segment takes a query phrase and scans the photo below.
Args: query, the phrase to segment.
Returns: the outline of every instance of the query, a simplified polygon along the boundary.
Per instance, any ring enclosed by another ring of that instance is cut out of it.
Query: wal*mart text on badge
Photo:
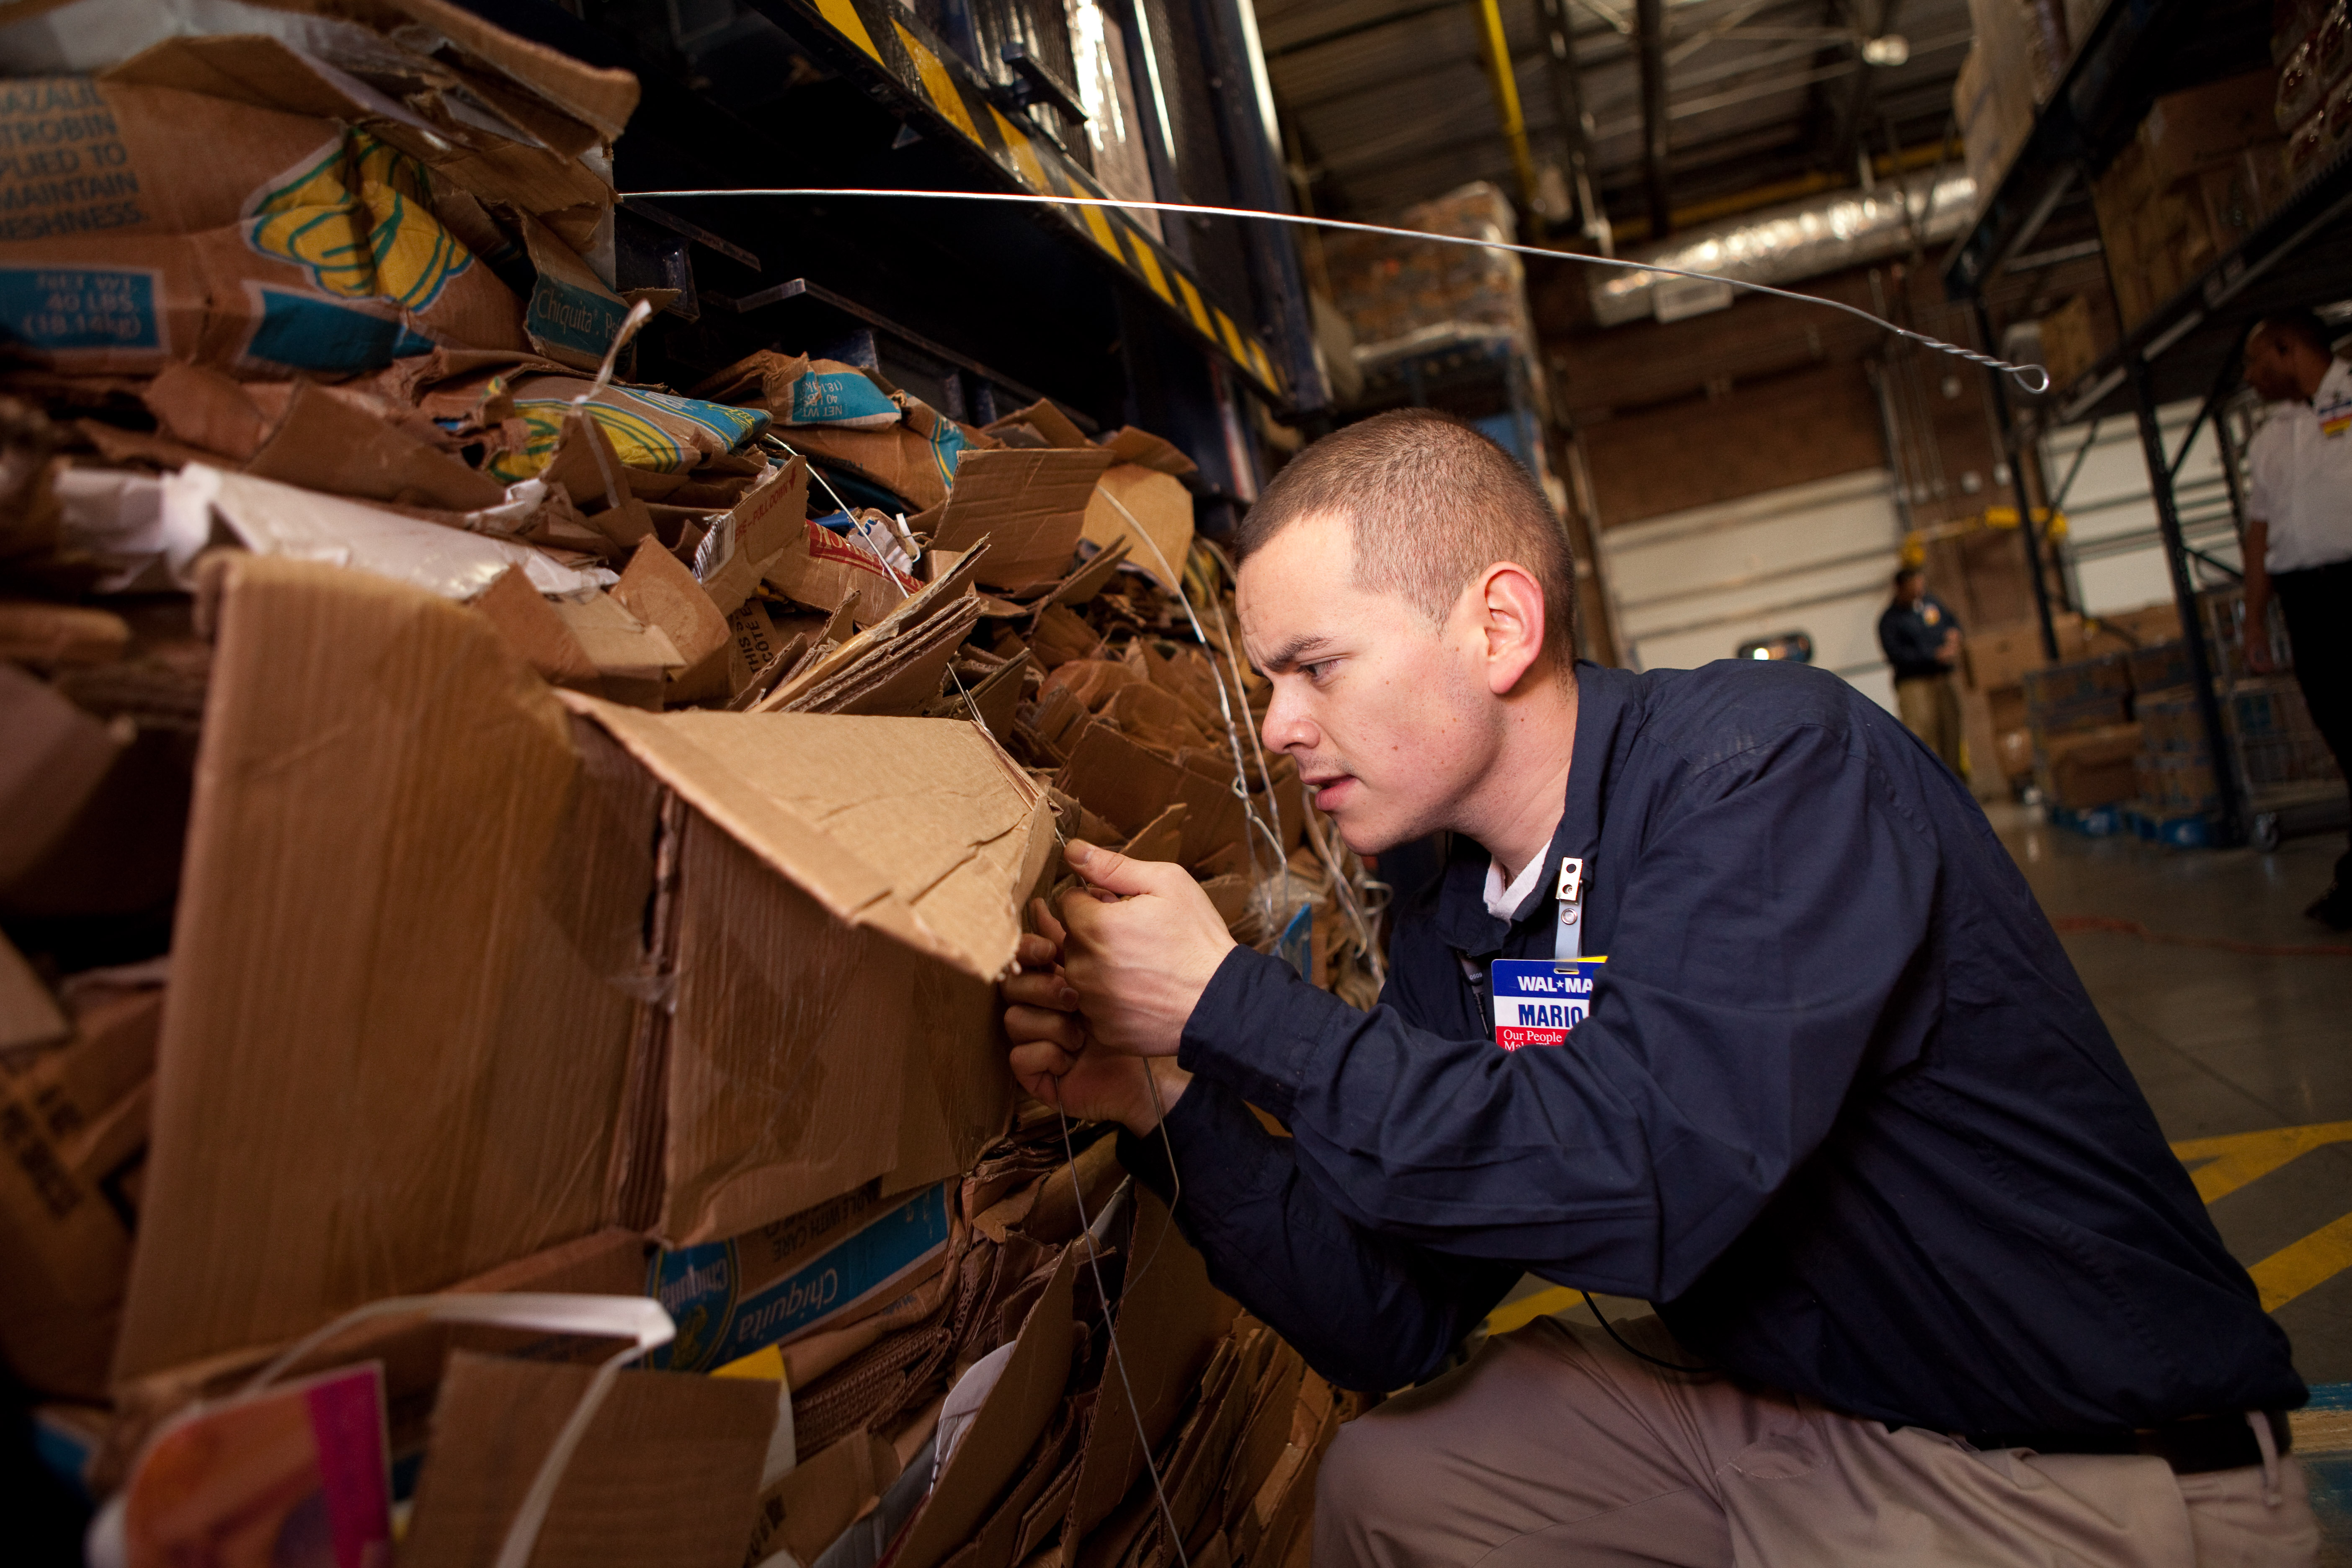
[[[1570,961],[1496,961],[1492,966],[1492,991],[1496,1042],[1506,1051],[1530,1046],[1559,1046],[1590,1012],[1595,982],[1606,962],[1605,957]]]

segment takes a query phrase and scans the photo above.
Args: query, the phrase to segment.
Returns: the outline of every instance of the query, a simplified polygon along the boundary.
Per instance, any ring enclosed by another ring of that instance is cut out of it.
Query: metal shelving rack
[[[2040,412],[2053,426],[2128,413],[2137,422],[2198,700],[2221,797],[2221,842],[2275,837],[2279,825],[2238,777],[2202,626],[2194,562],[2220,565],[2187,544],[2174,481],[2192,442],[2236,386],[2242,342],[2254,321],[2278,310],[2328,301],[2352,291],[2352,150],[2323,168],[2239,245],[2127,331],[2116,346],[2066,386],[2054,388],[2021,416],[1999,373],[1992,375],[2048,657],[2056,658],[2041,542],[2033,525],[2022,460],[2032,446],[2025,422]],[[2131,138],[2157,97],[2269,65],[2270,5],[2241,0],[2111,0],[2084,37],[2016,160],[1947,258],[1944,269],[1948,296],[1974,303],[1987,345],[1998,342],[1986,296],[2004,278],[2030,268],[2042,258],[2083,254],[2098,244],[2088,197],[2092,181]],[[2168,450],[2157,413],[2162,404],[2191,398],[2201,405],[2177,453]],[[2231,510],[2242,536],[2245,521],[2232,458],[2225,450]]]
[[[1063,10],[1010,0],[458,0],[488,21],[593,64],[634,70],[644,94],[615,151],[621,284],[685,289],[640,340],[637,375],[682,386],[756,348],[809,351],[876,366],[953,416],[979,424],[1047,394],[1087,427],[1134,423],[1171,437],[1202,466],[1197,485],[1211,508],[1242,505],[1255,490],[1247,400],[1296,418],[1328,405],[1294,250],[1275,226],[1151,225],[1114,209],[899,199],[730,196],[632,201],[626,192],[793,187],[966,190],[1104,197],[1053,41]],[[1288,196],[1273,128],[1228,102],[1265,74],[1245,0],[1099,0],[1125,34],[1124,56],[1143,103],[1134,107],[1158,197],[1277,209]],[[1151,50],[1181,27],[1188,76]]]

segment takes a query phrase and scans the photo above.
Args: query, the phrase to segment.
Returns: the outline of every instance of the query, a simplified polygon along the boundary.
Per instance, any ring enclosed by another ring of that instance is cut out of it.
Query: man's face
[[[1906,575],[1897,583],[1896,600],[1906,605],[1915,605],[1921,600],[1925,594],[1924,576],[1916,574]]]
[[[2289,340],[2275,331],[2265,331],[2255,335],[2246,349],[2244,380],[2266,401],[2278,402],[2300,395],[2301,389],[2296,375]]]
[[[1441,627],[1400,595],[1370,593],[1354,583],[1350,526],[1345,518],[1326,515],[1292,523],[1243,565],[1236,590],[1244,642],[1253,664],[1272,679],[1275,695],[1262,731],[1265,745],[1294,757],[1316,805],[1332,816],[1345,842],[1360,854],[1374,854],[1451,824],[1454,808],[1485,774],[1502,738],[1498,705],[1484,681],[1481,636],[1460,608]]]

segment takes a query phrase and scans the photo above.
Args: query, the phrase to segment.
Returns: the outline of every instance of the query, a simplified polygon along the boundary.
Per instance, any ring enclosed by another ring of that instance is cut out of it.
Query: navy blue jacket
[[[1948,609],[1932,596],[1924,594],[1916,605],[1890,604],[1877,622],[1877,637],[1897,679],[1937,676],[1949,672],[1953,666],[1940,656],[1948,634],[1960,626]]]
[[[1383,1390],[1426,1377],[1525,1270],[1565,1285],[1652,1300],[1686,1351],[1718,1367],[1857,1415],[1954,1432],[2100,1430],[2305,1400],[2285,1339],[2222,1244],[2030,890],[1973,799],[1928,751],[1882,710],[1829,674],[1783,662],[1727,661],[1689,672],[1578,668],[1580,707],[1565,813],[1548,855],[1585,859],[1584,952],[1609,957],[1589,1016],[1561,1047],[1498,1049],[1463,960],[1552,956],[1554,878],[1507,926],[1484,909],[1485,851],[1465,843],[1397,926],[1381,1005],[1367,1015],[1298,980],[1280,960],[1240,949],[1225,960],[1189,1020],[1179,1058],[1197,1078],[1164,1123],[1183,1187],[1175,1215],[1218,1281],[1340,1385]],[[1166,1195],[1160,1140],[1122,1137],[1123,1158]],[[1272,1112],[1295,1136],[1268,1134],[1244,1102]]]

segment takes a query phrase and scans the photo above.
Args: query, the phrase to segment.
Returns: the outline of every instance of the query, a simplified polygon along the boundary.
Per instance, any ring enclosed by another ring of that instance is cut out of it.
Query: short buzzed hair
[[[1497,562],[1510,562],[1528,571],[1544,593],[1544,654],[1563,675],[1575,664],[1575,564],[1563,525],[1533,476],[1500,445],[1465,423],[1432,410],[1402,409],[1379,415],[1320,438],[1286,464],[1272,479],[1240,525],[1236,558],[1244,562],[1288,524],[1316,516],[1345,516],[1351,525],[1355,584],[1368,591],[1398,595],[1441,625],[1473,578]]]
[[[2333,335],[2317,314],[2309,309],[2298,308],[2273,313],[2259,321],[2249,340],[2267,335],[2302,342],[2315,350],[2324,357],[2333,357]]]

